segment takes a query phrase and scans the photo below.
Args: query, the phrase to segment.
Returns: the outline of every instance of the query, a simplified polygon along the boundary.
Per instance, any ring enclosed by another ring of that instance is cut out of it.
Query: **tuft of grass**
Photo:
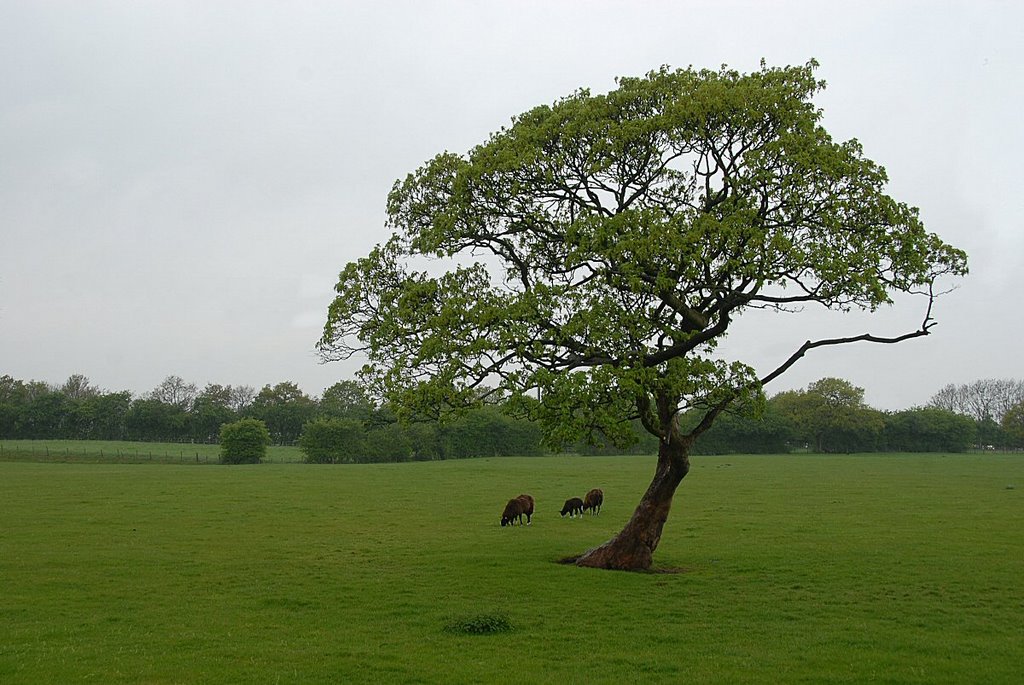
[[[444,631],[450,633],[472,635],[486,635],[509,632],[514,628],[507,615],[503,613],[481,613],[471,616],[451,619],[444,625]]]

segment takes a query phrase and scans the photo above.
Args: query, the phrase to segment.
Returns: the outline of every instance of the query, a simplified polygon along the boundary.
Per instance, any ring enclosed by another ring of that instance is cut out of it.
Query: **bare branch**
[[[762,386],[772,381],[786,371],[809,351],[821,347],[832,346],[860,342],[868,342],[884,344],[895,344],[906,340],[929,335],[930,329],[937,324],[931,317],[932,306],[934,302],[935,294],[930,294],[925,316],[919,329],[899,336],[891,337],[882,337],[870,334],[813,341],[808,340],[781,365],[759,380]]]

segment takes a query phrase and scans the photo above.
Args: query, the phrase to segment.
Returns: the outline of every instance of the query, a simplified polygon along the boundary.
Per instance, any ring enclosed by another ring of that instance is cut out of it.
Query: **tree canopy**
[[[887,196],[885,169],[865,157],[857,140],[838,143],[823,128],[812,97],[824,87],[811,63],[751,72],[660,68],[641,78],[619,78],[615,90],[599,96],[582,89],[552,104],[527,111],[465,155],[443,152],[393,187],[386,204],[391,238],[342,270],[318,348],[326,360],[366,355],[362,378],[402,413],[432,411],[481,401],[485,385],[508,396],[541,425],[550,444],[566,443],[597,430],[618,444],[630,440],[634,421],[660,440],[655,477],[626,527],[616,538],[576,559],[582,565],[627,569],[649,568],[677,486],[689,471],[689,448],[731,404],[763,401],[762,388],[813,348],[864,341],[891,344],[930,333],[937,278],[967,273],[966,255],[925,230],[916,209]],[[808,307],[871,311],[893,302],[895,292],[924,296],[921,325],[898,336],[861,335],[795,343],[793,353],[767,373],[717,355],[719,343],[737,317],[754,308],[796,313]],[[696,410],[697,421],[679,421]]]
[[[924,229],[916,210],[885,195],[886,171],[863,155],[858,141],[834,142],[823,128],[811,98],[822,88],[813,63],[752,72],[659,69],[642,78],[619,78],[617,90],[601,96],[583,89],[551,105],[529,110],[465,155],[444,152],[394,186],[387,203],[390,239],[342,271],[319,348],[325,360],[367,355],[363,378],[400,407],[415,409],[467,403],[485,382],[514,395],[540,389],[544,401],[527,406],[555,443],[595,428],[621,440],[632,417],[661,438],[668,434],[680,409],[701,404],[712,407],[755,392],[773,373],[759,377],[744,362],[717,359],[714,348],[737,316],[753,308],[794,311],[813,304],[832,309],[877,309],[900,291],[932,297],[936,277],[966,273],[966,256]],[[933,322],[927,318],[909,337],[926,334]]]
[[[783,416],[790,420],[795,429],[798,439],[817,452],[842,452],[871,451],[876,449],[885,427],[884,414],[867,406],[864,402],[864,390],[842,379],[834,378],[824,378],[809,385],[806,391],[790,391],[781,393],[772,398],[772,403]]]

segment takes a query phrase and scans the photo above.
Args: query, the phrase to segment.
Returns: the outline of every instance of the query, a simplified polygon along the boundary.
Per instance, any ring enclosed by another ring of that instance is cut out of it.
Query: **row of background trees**
[[[135,398],[129,391],[111,392],[102,390],[78,373],[59,385],[15,379],[8,375],[0,376],[0,439],[55,439],[211,443],[219,442],[221,427],[247,418],[264,422],[275,445],[298,445],[305,431],[309,432],[304,444],[317,455],[315,460],[400,461],[412,459],[432,460],[485,455],[528,455],[541,453],[540,431],[530,423],[509,417],[500,405],[488,405],[444,426],[436,422],[418,422],[401,426],[389,408],[376,406],[355,381],[341,381],[326,389],[320,397],[310,397],[291,381],[265,386],[258,392],[250,386],[208,384],[202,390],[178,376],[169,376],[151,391]],[[335,441],[326,457],[323,440],[332,436]]]
[[[264,422],[275,445],[299,444],[311,462],[435,460],[476,456],[530,455],[545,452],[537,426],[512,416],[506,403],[497,400],[444,425],[434,420],[400,424],[388,407],[375,404],[355,381],[343,380],[326,389],[320,397],[309,397],[295,383],[283,382],[257,390],[251,387],[209,384],[202,388],[171,375],[151,391],[135,398],[128,391],[110,392],[99,388],[78,373],[59,386],[0,375],[0,439],[82,439],[217,443],[222,425],[249,418]],[[964,451],[971,448],[1018,449],[1024,446],[1024,382],[1012,380],[980,380],[967,385],[947,385],[923,407],[894,412],[876,410],[864,403],[864,390],[842,379],[824,378],[801,390],[786,391],[769,398],[754,417],[744,411],[723,416],[695,447],[695,453],[778,453],[797,450],[822,453],[885,451]],[[604,446],[598,438],[595,443],[566,446],[570,450],[588,454],[624,451]],[[656,453],[654,438],[638,430],[638,443],[627,452]]]

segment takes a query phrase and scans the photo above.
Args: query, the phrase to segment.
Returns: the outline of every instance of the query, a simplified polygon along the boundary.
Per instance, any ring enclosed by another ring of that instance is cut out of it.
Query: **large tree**
[[[198,388],[194,383],[187,382],[178,375],[169,375],[159,385],[146,395],[145,399],[155,400],[187,412],[191,409],[193,402],[199,393]]]
[[[821,125],[812,97],[822,88],[813,61],[803,66],[761,69],[753,72],[659,69],[642,78],[619,78],[616,90],[597,96],[585,90],[525,113],[465,155],[443,152],[393,187],[387,206],[391,238],[342,270],[319,347],[325,361],[366,355],[361,378],[400,410],[415,412],[478,401],[485,384],[507,394],[543,426],[549,442],[566,443],[594,430],[625,441],[635,420],[660,440],[654,479],[621,534],[576,559],[579,565],[624,569],[649,568],[677,487],[689,470],[689,447],[727,407],[762,398],[760,389],[812,349],[861,341],[891,343],[929,334],[937,277],[966,274],[966,255],[925,230],[916,210],[887,196],[885,170],[864,156],[858,142],[835,143]],[[897,292],[923,295],[921,325],[893,336],[866,334],[797,342],[791,355],[761,375],[746,363],[717,356],[717,345],[740,315],[754,308],[793,313],[813,307],[872,310],[890,303]],[[681,412],[700,410],[700,419],[681,429]]]
[[[332,418],[339,418],[354,419],[364,424],[369,423],[376,409],[363,387],[357,382],[350,380],[343,380],[325,389],[320,400],[320,410],[323,415]]]
[[[839,452],[872,451],[876,449],[885,426],[885,414],[867,406],[864,401],[864,390],[843,379],[833,378],[824,378],[809,385],[806,391],[788,391],[778,394],[770,400],[772,407],[789,420],[796,429],[798,438],[814,451],[833,453]]]
[[[274,442],[281,445],[295,443],[301,434],[303,425],[316,415],[316,402],[308,396],[293,382],[285,381],[272,386],[266,385],[262,388],[244,412],[246,416],[258,419],[264,422]]]
[[[221,426],[238,420],[238,414],[232,408],[232,387],[208,383],[204,389],[198,393],[192,402],[189,418],[190,433],[193,440],[201,442],[216,442],[219,437]]]

